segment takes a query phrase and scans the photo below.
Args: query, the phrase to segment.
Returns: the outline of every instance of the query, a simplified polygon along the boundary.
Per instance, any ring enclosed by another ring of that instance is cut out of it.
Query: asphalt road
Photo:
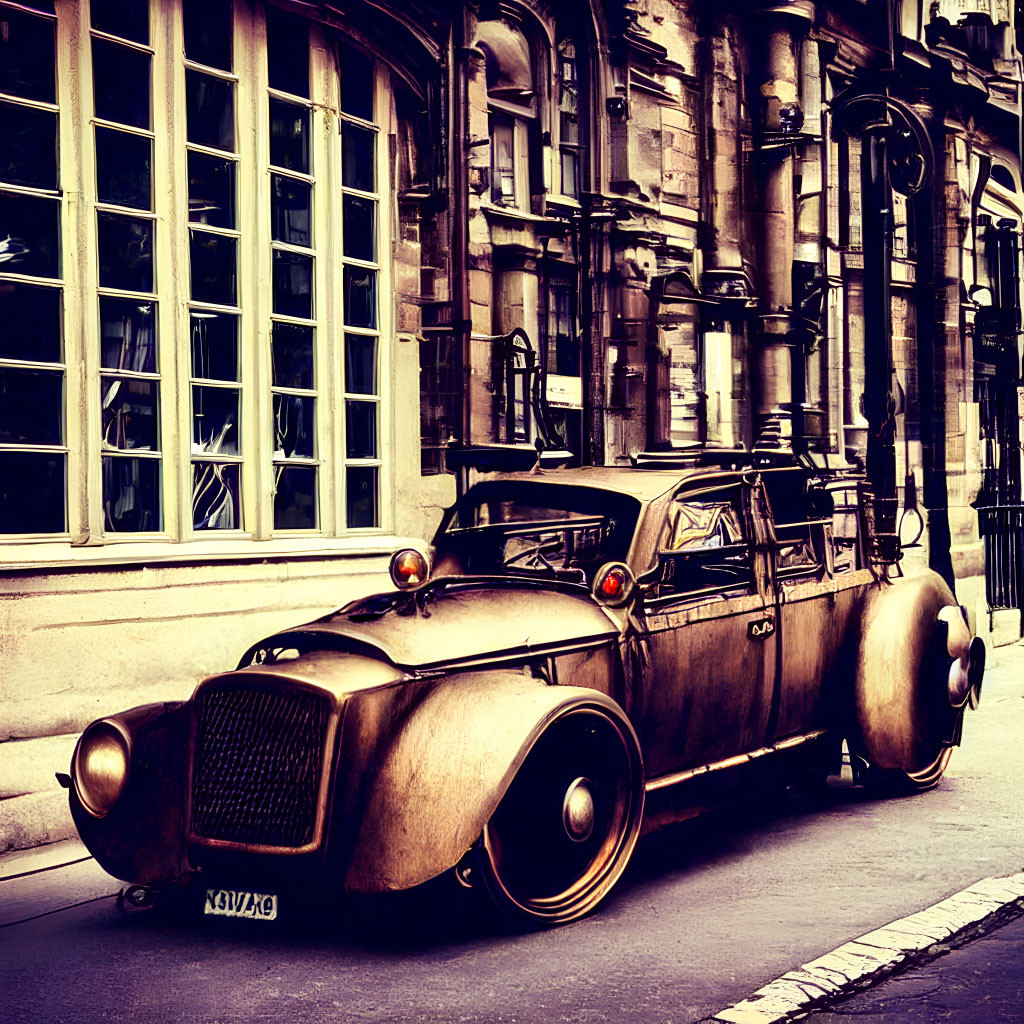
[[[496,929],[480,915],[465,917],[438,901],[401,900],[362,909],[354,919],[330,921],[313,933],[253,922],[167,922],[146,914],[120,915],[87,864],[36,875],[18,915],[35,909],[47,916],[0,929],[0,1017],[8,1024],[70,1021],[195,1022],[273,1021],[477,1022],[690,1024],[738,1001],[773,978],[855,936],[923,908],[985,876],[1014,873],[1024,865],[1020,794],[1024,791],[1024,646],[1001,651],[1001,664],[987,675],[982,708],[968,720],[964,742],[939,789],[919,797],[875,801],[850,788],[836,787],[822,803],[791,792],[739,803],[643,840],[624,880],[598,913],[573,925],[540,933],[517,934]]]

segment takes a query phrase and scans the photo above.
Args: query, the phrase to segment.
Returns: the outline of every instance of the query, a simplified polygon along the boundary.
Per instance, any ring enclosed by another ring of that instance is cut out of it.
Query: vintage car
[[[69,781],[71,810],[82,838],[104,869],[127,882],[130,903],[145,903],[159,888],[189,881],[207,914],[274,918],[296,888],[368,893],[407,889],[444,875],[481,888],[499,905],[538,923],[565,923],[593,909],[621,876],[642,829],[692,812],[685,795],[700,781],[791,759],[803,771],[836,769],[844,740],[858,778],[912,791],[936,785],[960,736],[963,714],[979,697],[985,652],[945,582],[931,571],[905,578],[874,560],[862,481],[783,454],[702,451],[641,468],[589,468],[488,475],[474,483],[444,516],[429,551],[404,550],[391,560],[395,590],[351,602],[333,614],[258,642],[233,670],[205,679],[187,702],[147,705],[93,722],[78,741]]]

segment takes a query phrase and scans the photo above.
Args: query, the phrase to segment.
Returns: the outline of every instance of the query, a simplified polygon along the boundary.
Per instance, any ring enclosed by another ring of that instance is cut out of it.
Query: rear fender
[[[588,688],[551,685],[518,671],[492,671],[454,675],[441,679],[409,714],[393,737],[366,789],[367,795],[345,881],[346,890],[374,892],[411,888],[455,866],[481,833],[536,740],[559,714],[570,707],[599,706],[631,728],[621,709],[611,698]]]

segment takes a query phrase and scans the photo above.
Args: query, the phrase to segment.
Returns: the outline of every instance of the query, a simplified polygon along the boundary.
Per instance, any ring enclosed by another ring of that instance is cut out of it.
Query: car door
[[[718,475],[683,485],[668,504],[660,530],[657,568],[641,581],[643,593],[638,615],[645,665],[631,716],[640,736],[649,778],[705,764],[762,746],[768,723],[775,670],[774,601],[768,585],[763,548],[756,541],[757,519],[751,507],[750,484],[740,476]]]
[[[817,485],[810,471],[802,466],[764,470],[762,478],[768,501],[771,527],[770,551],[778,606],[779,677],[768,741],[805,733],[829,726],[834,694],[828,684],[841,653],[854,593],[850,586],[858,582],[847,572],[837,571],[832,532],[834,501],[825,489]]]

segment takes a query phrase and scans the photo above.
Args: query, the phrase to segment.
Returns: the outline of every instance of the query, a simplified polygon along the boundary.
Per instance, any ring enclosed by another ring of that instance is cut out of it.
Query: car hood
[[[504,660],[572,645],[588,646],[605,642],[621,631],[613,618],[587,594],[578,588],[505,580],[470,580],[451,578],[431,582],[415,590],[376,595],[350,603],[331,615],[278,636],[282,642],[290,638],[307,651],[319,647],[365,651],[368,646],[398,667],[413,670],[432,669],[487,660]]]

